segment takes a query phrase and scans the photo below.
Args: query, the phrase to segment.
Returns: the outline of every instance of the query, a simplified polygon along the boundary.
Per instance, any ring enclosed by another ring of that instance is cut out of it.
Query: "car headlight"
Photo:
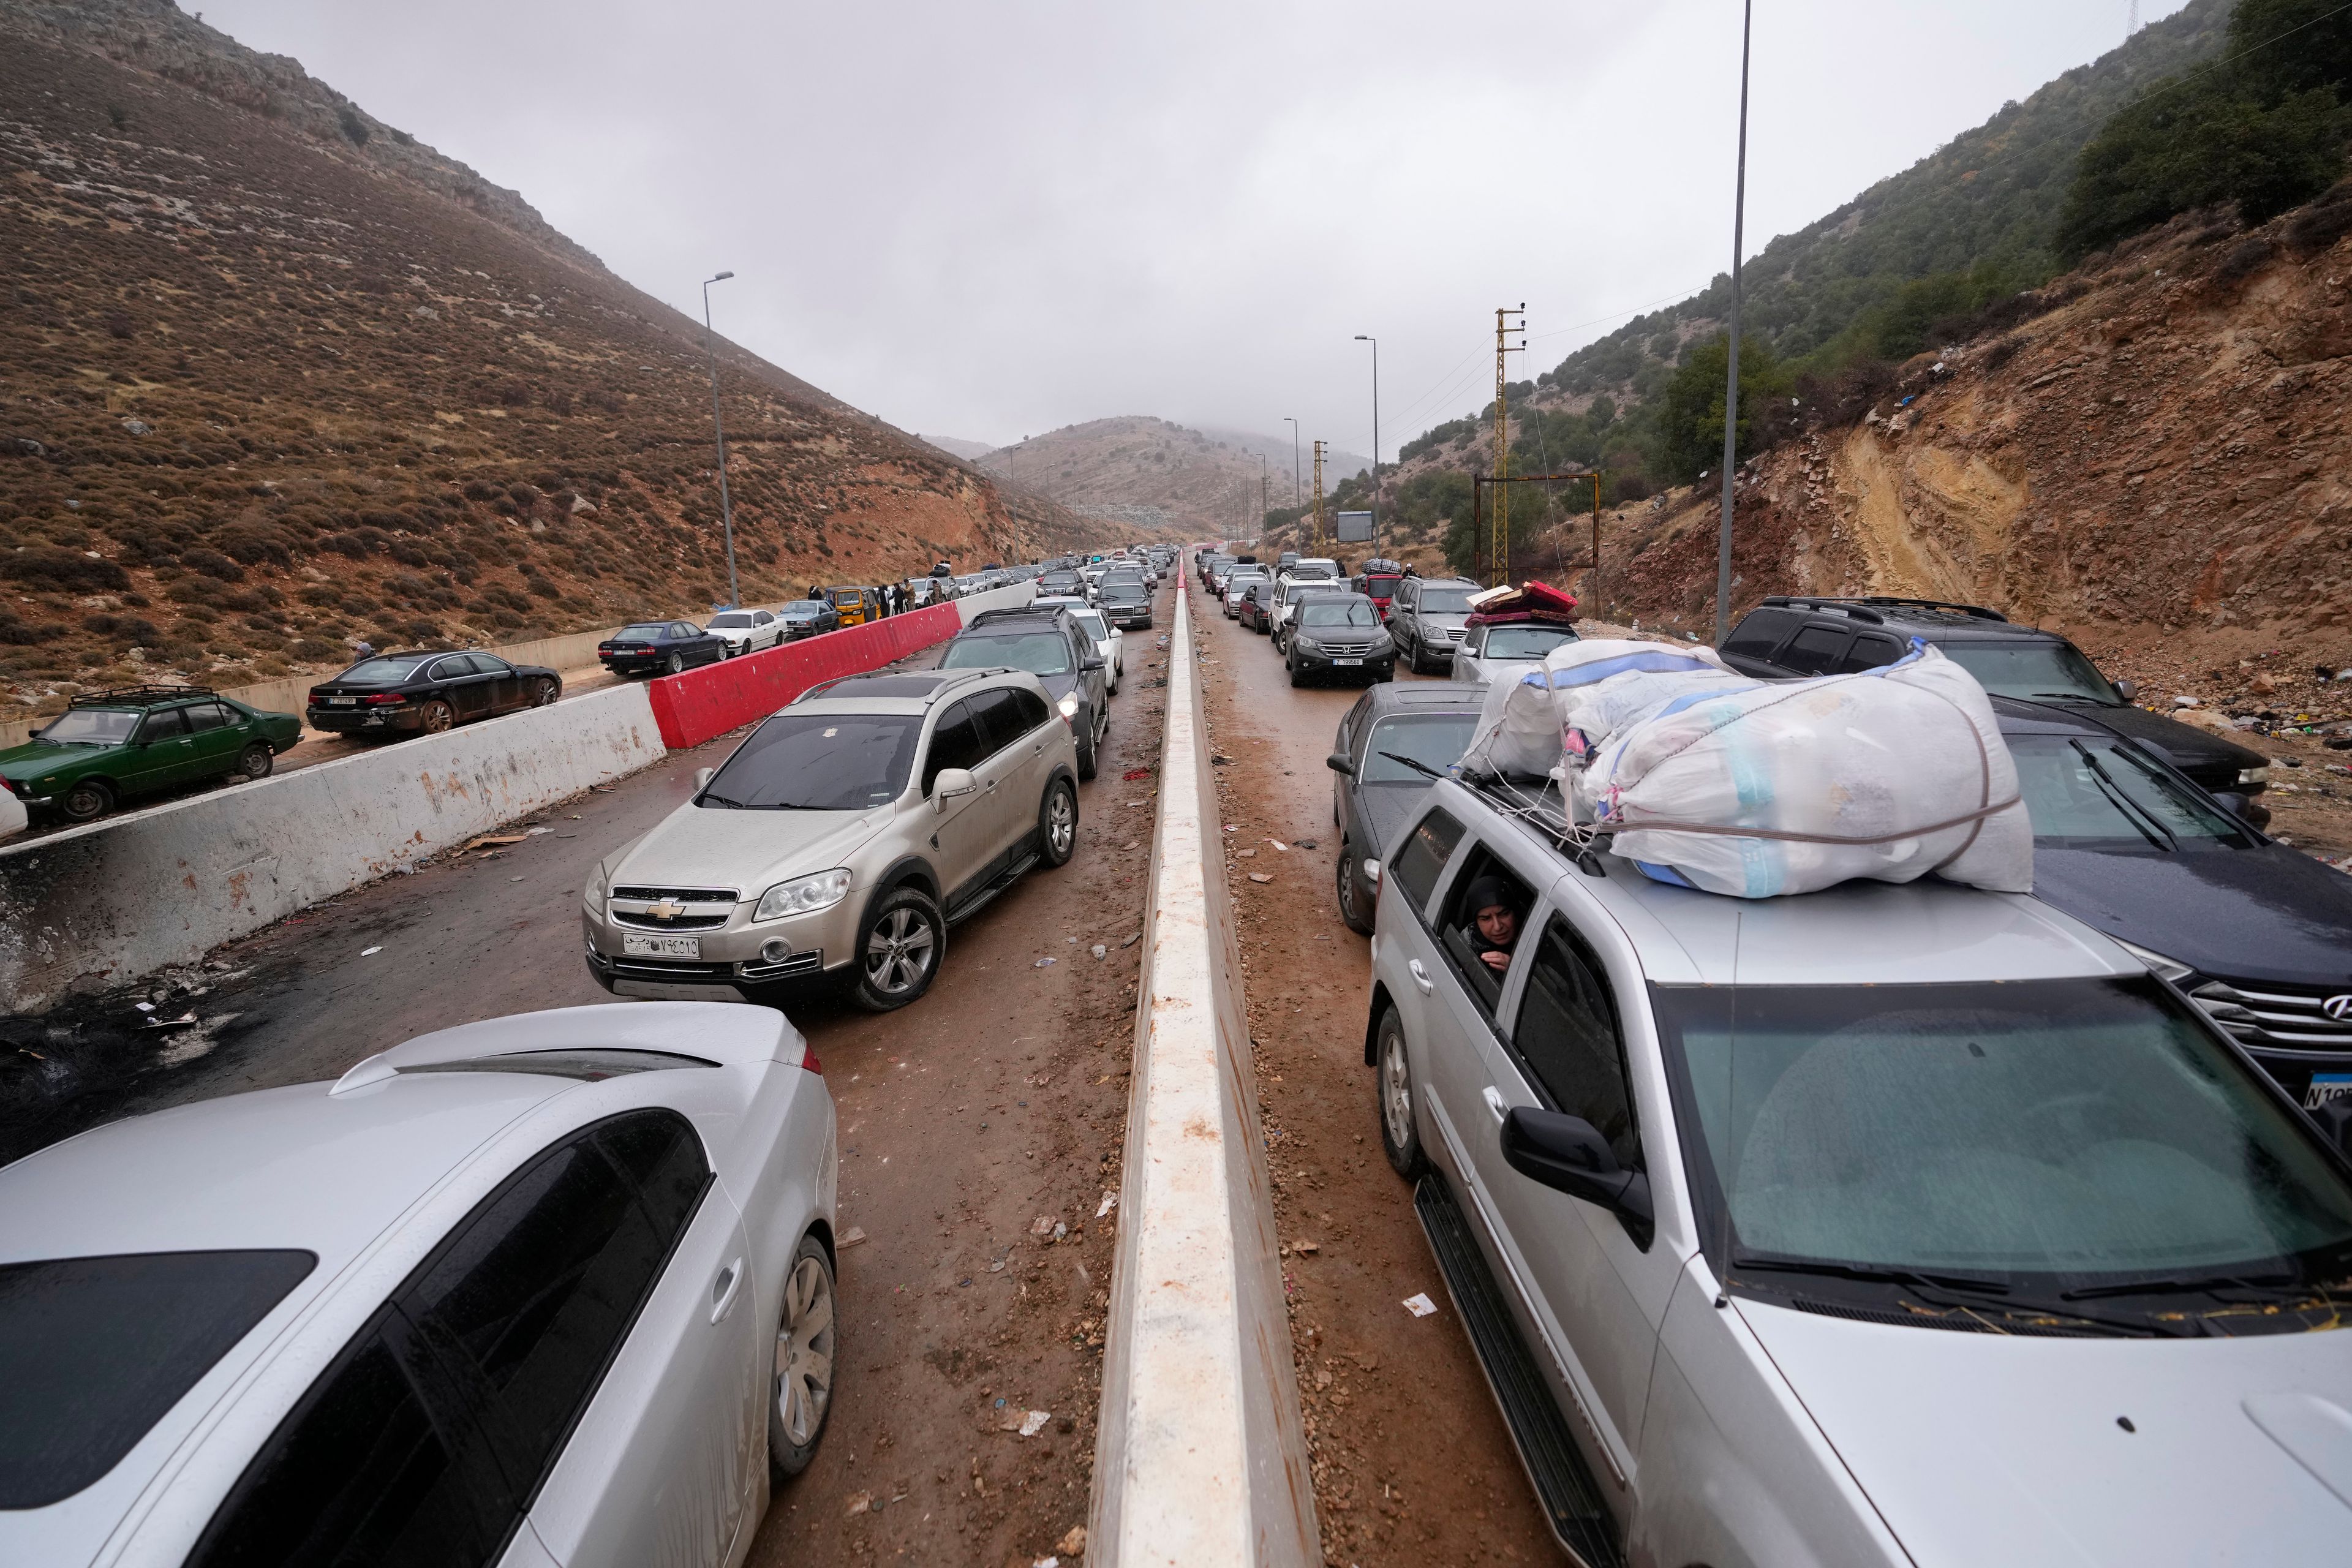
[[[1057,710],[1065,720],[1073,720],[1079,710],[1080,702],[1076,691],[1063,696],[1057,703]]]
[[[592,867],[583,894],[585,901],[601,909],[609,893],[609,878],[604,861]]]
[[[2266,764],[2240,770],[2236,783],[2242,788],[2259,788],[2266,785],[2270,781],[2270,769]]]
[[[2193,968],[2175,959],[2117,938],[2111,938],[2127,952],[2142,962],[2159,977],[2177,984],[2195,974]]]
[[[846,868],[838,868],[772,886],[762,896],[752,917],[754,921],[763,921],[821,910],[837,904],[847,895],[851,883],[851,874]]]
[[[1320,654],[1325,650],[1318,641],[1301,632],[1294,631],[1292,637],[1292,643],[1295,647],[1306,652]]]

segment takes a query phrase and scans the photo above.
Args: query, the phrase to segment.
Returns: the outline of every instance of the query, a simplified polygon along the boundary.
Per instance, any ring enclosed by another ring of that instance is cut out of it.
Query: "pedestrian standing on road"
[[[808,590],[808,598],[812,600],[822,600],[824,596],[822,589],[819,585],[812,584]]]

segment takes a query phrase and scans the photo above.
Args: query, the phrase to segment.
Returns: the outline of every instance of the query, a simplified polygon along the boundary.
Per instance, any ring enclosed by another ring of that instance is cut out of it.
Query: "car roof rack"
[[[1025,606],[1002,608],[984,611],[974,616],[962,630],[969,632],[975,627],[995,622],[1017,619],[1042,619],[1050,621],[1063,613],[1063,606],[1054,605],[1043,610]]]
[[[1874,625],[1884,625],[1885,617],[1874,611],[1859,606],[1858,601],[1835,599],[1771,595],[1761,601],[1762,606],[1800,610],[1834,611],[1852,619]]]
[[[1856,606],[1898,609],[1914,609],[1949,613],[2000,624],[2011,624],[2005,615],[1987,607],[1955,602],[1900,596],[1874,595],[1800,597],[1775,595],[1762,601],[1769,606],[1800,608],[1849,608]]]
[[[165,701],[218,695],[213,688],[195,685],[142,685],[77,694],[68,700],[68,708],[146,705]]]

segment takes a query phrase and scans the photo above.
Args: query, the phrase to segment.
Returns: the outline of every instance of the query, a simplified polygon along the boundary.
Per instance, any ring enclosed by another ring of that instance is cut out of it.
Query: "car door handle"
[[[1408,971],[1416,987],[1426,995],[1433,991],[1433,982],[1422,963],[1416,959],[1408,962]]]
[[[1483,1089],[1483,1097],[1487,1108],[1498,1124],[1506,1119],[1507,1109],[1503,1096],[1499,1090],[1491,1085]]]
[[[720,1271],[713,1289],[714,1302],[709,1321],[715,1325],[727,1318],[740,1291],[742,1271],[742,1260],[739,1258]]]

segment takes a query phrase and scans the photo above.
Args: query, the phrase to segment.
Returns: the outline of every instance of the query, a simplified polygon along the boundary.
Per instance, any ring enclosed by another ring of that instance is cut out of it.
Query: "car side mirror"
[[[949,800],[977,793],[979,786],[977,779],[969,770],[959,768],[945,768],[939,773],[934,781],[934,797],[936,809],[944,813]]]
[[[2237,790],[2213,792],[2212,798],[2232,815],[2243,820],[2250,820],[2253,804],[2249,796]]]
[[[696,789],[698,794],[709,785],[715,777],[717,769],[706,766],[698,770],[696,776]]]
[[[2113,681],[2114,689],[2120,698],[2126,702],[2136,701],[2138,688],[2137,682],[2128,678]]]
[[[1327,766],[1333,772],[1355,777],[1357,769],[1346,753],[1335,751],[1327,757]]]
[[[1621,1168],[1607,1142],[1588,1121],[1559,1112],[1524,1106],[1513,1108],[1505,1118],[1499,1138],[1506,1161],[1515,1171],[1543,1185],[1608,1210],[1617,1215],[1638,1244],[1646,1247],[1654,1229],[1654,1213],[1646,1178],[1641,1171]]]
[[[1089,671],[1099,670],[1106,668],[1106,661],[1098,656],[1090,656],[1082,659],[1081,667],[1083,670]]]

